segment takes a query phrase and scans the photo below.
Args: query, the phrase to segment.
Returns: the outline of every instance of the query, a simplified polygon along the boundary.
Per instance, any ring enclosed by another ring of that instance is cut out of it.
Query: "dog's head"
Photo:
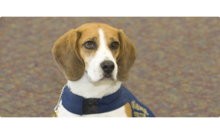
[[[52,49],[53,55],[59,67],[65,75],[68,80],[75,81],[79,80],[84,74],[84,72],[87,72],[87,75],[90,81],[97,82],[103,80],[116,80],[123,81],[127,79],[129,75],[128,73],[135,60],[136,56],[136,50],[134,45],[130,41],[126,35],[120,30],[114,28],[106,24],[98,23],[89,23],[83,25],[76,29],[72,29],[59,38],[55,43]]]

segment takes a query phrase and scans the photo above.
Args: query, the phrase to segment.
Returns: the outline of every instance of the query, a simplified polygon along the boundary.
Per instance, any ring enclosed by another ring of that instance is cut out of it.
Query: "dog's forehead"
[[[85,24],[81,26],[78,29],[77,27],[78,32],[79,30],[81,34],[81,38],[92,38],[94,37],[99,38],[99,29],[102,29],[103,33],[104,31],[105,38],[109,39],[111,38],[115,38],[117,41],[118,33],[118,29],[112,27],[106,24],[98,23],[89,23]]]

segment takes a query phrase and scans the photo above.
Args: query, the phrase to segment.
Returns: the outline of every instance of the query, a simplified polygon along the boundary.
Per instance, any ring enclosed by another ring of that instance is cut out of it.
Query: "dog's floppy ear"
[[[129,75],[128,73],[132,66],[136,58],[137,53],[135,47],[124,33],[122,30],[119,30],[118,35],[119,35],[120,45],[120,54],[117,61],[118,69],[117,79],[121,81],[124,81],[128,79]]]
[[[68,80],[75,81],[79,80],[82,76],[83,76],[85,67],[84,63],[79,54],[79,51],[78,40],[80,36],[80,32],[79,32],[76,30],[73,29],[69,31],[62,36],[55,42],[53,47],[52,50],[53,55],[59,67],[65,75],[65,76]]]

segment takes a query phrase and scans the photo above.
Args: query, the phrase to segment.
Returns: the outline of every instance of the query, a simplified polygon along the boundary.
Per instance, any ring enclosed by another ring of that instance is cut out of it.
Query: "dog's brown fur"
[[[122,30],[119,30],[112,27],[106,24],[98,23],[88,23],[83,25],[76,29],[73,29],[69,31],[59,38],[55,43],[52,49],[52,52],[57,63],[60,68],[65,75],[68,80],[75,81],[79,80],[83,75],[86,67],[87,66],[85,60],[89,60],[89,58],[86,59],[85,57],[91,57],[95,54],[95,50],[93,51],[87,50],[81,45],[83,44],[90,39],[98,40],[99,38],[98,32],[98,28],[102,28],[105,32],[105,37],[107,40],[107,45],[110,46],[110,44],[114,41],[120,42],[119,43],[119,48],[116,50],[111,50],[112,53],[117,62],[118,68],[117,80],[122,81],[128,79],[129,75],[128,73],[134,62],[137,54],[136,51],[135,47],[128,38],[123,32]],[[97,44],[98,46],[98,41]]]

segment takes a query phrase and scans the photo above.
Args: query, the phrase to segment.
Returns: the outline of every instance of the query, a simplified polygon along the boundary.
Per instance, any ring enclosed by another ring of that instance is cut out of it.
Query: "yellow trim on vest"
[[[132,111],[131,107],[129,103],[126,103],[125,106],[125,110],[127,117],[132,117]]]

